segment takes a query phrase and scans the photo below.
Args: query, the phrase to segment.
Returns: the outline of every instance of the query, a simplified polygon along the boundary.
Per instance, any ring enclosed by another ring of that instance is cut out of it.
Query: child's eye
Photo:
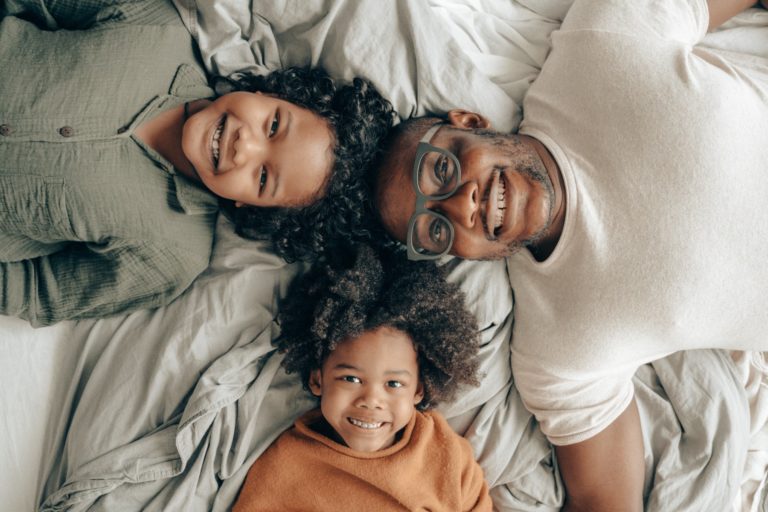
[[[361,381],[358,377],[349,375],[341,377],[341,380],[351,383],[360,383]]]
[[[280,120],[279,112],[275,112],[275,114],[271,123],[268,136],[270,137],[274,136],[277,131],[278,131]]]
[[[398,388],[403,387],[403,383],[399,381],[393,380],[391,380],[387,382],[387,386],[391,388]]]
[[[261,169],[259,183],[259,188],[260,192],[263,191],[266,185],[267,181],[267,177],[268,177],[266,168],[262,167]]]

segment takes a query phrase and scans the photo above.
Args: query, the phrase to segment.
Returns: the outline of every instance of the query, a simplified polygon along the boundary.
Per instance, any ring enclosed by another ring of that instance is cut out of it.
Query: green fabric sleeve
[[[62,320],[104,317],[140,309],[151,308],[166,304],[182,293],[207,266],[207,259],[202,257],[185,258],[161,246],[142,241],[116,240],[105,245],[73,244],[66,249],[53,254],[23,261],[0,263],[0,313],[24,318],[36,327],[49,325]]]
[[[113,22],[141,24],[166,24],[171,19],[179,17],[172,5],[166,0],[2,0],[0,7],[0,19],[8,14],[30,20],[40,27],[47,30],[56,30],[60,29],[79,30],[91,28],[97,25]]]

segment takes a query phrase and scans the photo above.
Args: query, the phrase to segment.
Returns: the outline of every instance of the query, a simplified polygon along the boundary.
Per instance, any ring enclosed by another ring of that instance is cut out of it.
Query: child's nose
[[[235,135],[235,139],[233,143],[234,154],[233,155],[233,163],[237,166],[242,166],[248,164],[252,164],[259,161],[258,167],[261,168],[261,163],[264,159],[267,146],[267,141],[261,134],[253,133],[246,125],[242,125]]]
[[[370,409],[379,409],[383,408],[383,404],[384,402],[382,394],[379,390],[373,387],[368,387],[362,392],[358,398],[356,405],[358,407]]]

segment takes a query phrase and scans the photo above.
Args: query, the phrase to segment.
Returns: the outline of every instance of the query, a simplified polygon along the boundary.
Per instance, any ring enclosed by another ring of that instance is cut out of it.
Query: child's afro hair
[[[475,317],[465,308],[464,295],[457,285],[447,282],[444,270],[429,262],[409,262],[401,252],[377,251],[367,245],[360,245],[356,252],[336,260],[334,265],[318,265],[294,282],[285,301],[281,304],[279,316],[282,334],[274,343],[285,356],[283,365],[288,373],[299,373],[306,388],[311,371],[322,367],[323,362],[339,343],[380,327],[387,326],[403,331],[412,338],[418,357],[420,377],[424,390],[424,398],[418,407],[421,411],[430,408],[440,402],[452,400],[460,387],[466,384],[477,385],[479,336]]]

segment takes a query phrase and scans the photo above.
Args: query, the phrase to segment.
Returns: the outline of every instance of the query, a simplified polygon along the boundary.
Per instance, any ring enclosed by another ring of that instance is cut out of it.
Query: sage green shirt
[[[214,95],[195,56],[193,42],[172,5],[162,1],[90,2],[24,2],[9,0],[0,20],[0,195],[0,313],[25,318],[38,327],[62,320],[104,316],[163,305],[178,297],[209,264],[217,209],[217,199],[177,173],[170,163],[132,135],[140,122],[184,101]],[[36,23],[12,16],[19,10]]]

